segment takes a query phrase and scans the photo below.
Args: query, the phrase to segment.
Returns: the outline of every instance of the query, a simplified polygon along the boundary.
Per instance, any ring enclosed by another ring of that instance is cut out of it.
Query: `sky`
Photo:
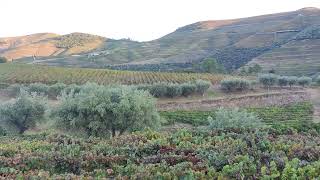
[[[1,14],[1,20],[0,37],[6,37],[23,35],[44,32],[48,32],[60,34],[65,34],[73,32],[80,32],[100,35],[105,37],[118,39],[123,38],[128,38],[139,41],[146,41],[159,38],[183,26],[200,21],[239,18],[281,12],[297,10],[306,7],[315,7],[320,8],[320,0],[0,0]]]

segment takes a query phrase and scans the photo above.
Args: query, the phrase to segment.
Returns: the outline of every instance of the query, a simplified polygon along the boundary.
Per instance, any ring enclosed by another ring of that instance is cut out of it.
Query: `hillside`
[[[88,52],[92,50],[97,48],[104,42],[105,38],[93,35],[81,33],[75,33],[64,35],[60,35],[49,33],[39,33],[25,36],[6,38],[0,38],[0,55],[6,57],[10,60],[15,60],[20,58],[36,56],[49,56],[68,55]]]
[[[144,42],[137,42],[126,39],[116,40],[87,35],[74,38],[75,40],[69,40],[70,35],[54,37],[20,46],[3,50],[2,54],[8,57],[13,54],[17,57],[29,57],[36,53],[28,53],[28,48],[38,51],[38,56],[50,56],[48,57],[39,57],[34,63],[32,58],[23,58],[21,62],[45,64],[48,65],[78,67],[108,68],[118,69],[162,71],[178,71],[192,69],[193,65],[209,57],[214,57],[229,70],[235,70],[244,65],[255,63],[261,64],[264,70],[275,69],[280,73],[285,74],[291,74],[288,69],[300,68],[300,72],[292,71],[293,73],[306,74],[312,74],[316,73],[320,59],[317,46],[319,39],[320,10],[316,8],[304,8],[296,11],[229,20],[205,21],[195,23],[179,28],[175,31],[161,38],[152,41]],[[62,45],[66,43],[69,45]],[[20,52],[27,52],[24,54]]]

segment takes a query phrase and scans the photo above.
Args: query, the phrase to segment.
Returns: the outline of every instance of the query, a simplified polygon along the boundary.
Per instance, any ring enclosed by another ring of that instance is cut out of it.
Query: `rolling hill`
[[[105,68],[137,70],[166,71],[178,71],[192,69],[193,65],[200,62],[209,57],[214,57],[230,71],[235,70],[243,66],[249,66],[254,63],[260,64],[265,71],[274,69],[281,74],[316,74],[320,69],[320,55],[319,51],[320,43],[320,9],[314,8],[304,8],[296,11],[265,15],[238,19],[226,20],[202,21],[179,28],[175,31],[161,38],[146,42],[138,42],[125,39],[115,40],[86,34],[76,33],[62,36],[50,34],[30,35],[34,38],[22,37],[10,44],[8,40],[0,39],[0,55],[15,59],[22,58],[19,62],[32,63],[60,66]],[[36,61],[29,57],[34,54],[38,56]]]

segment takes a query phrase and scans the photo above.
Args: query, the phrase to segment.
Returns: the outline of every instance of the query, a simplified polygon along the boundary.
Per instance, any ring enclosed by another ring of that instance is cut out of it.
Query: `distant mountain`
[[[229,70],[235,70],[243,66],[249,66],[255,63],[260,64],[266,72],[272,68],[282,74],[316,74],[320,69],[320,9],[314,8],[304,8],[296,11],[229,20],[205,21],[192,24],[179,28],[174,32],[156,40],[145,42],[137,42],[126,39],[116,40],[83,34],[74,34],[62,36],[51,34],[40,34],[17,38],[13,40],[0,39],[1,54],[10,58],[29,57],[34,54],[48,57],[38,57],[35,63],[31,58],[22,58],[21,62],[63,66],[92,67],[98,68],[111,67],[116,69],[176,71],[190,69],[196,64],[209,57],[214,57]]]
[[[25,36],[4,38],[0,38],[0,50],[1,56],[6,56],[9,60],[23,58],[23,57],[40,56],[49,56],[68,55],[88,52],[97,48],[101,46],[104,42],[106,38],[101,37],[93,35],[81,33],[74,33],[66,35],[60,35],[49,33],[39,33]]]

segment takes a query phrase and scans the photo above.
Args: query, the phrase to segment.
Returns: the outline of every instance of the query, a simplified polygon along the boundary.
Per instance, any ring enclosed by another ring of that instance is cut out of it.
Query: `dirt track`
[[[320,89],[316,88],[318,89],[311,88],[313,89],[307,89],[307,92],[310,94],[311,98],[311,102],[313,103],[314,107],[314,117],[313,115],[314,122],[320,123]]]

